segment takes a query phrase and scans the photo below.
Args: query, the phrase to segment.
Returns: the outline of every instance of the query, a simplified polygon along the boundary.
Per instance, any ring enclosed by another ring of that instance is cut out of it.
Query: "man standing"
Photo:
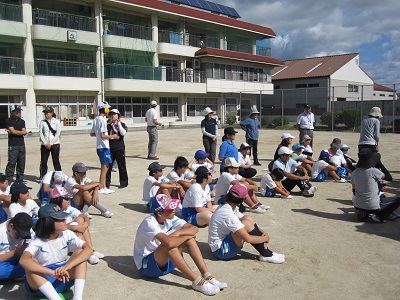
[[[299,139],[301,142],[304,135],[307,135],[312,138],[311,143],[311,147],[314,140],[313,138],[313,134],[315,122],[315,118],[313,113],[311,111],[311,106],[307,104],[304,107],[304,112],[299,115],[297,119],[297,122],[296,127],[299,131]]]
[[[148,109],[145,116],[145,120],[147,123],[147,130],[149,138],[148,149],[148,154],[147,158],[151,160],[158,160],[158,157],[156,156],[156,152],[158,141],[158,135],[157,126],[161,126],[163,124],[160,122],[158,122],[158,115],[155,109],[156,106],[157,108],[157,103],[154,99],[150,104],[151,105],[150,109]]]
[[[253,165],[259,166],[261,165],[258,160],[258,144],[259,130],[258,130],[260,125],[259,116],[260,113],[258,112],[257,108],[252,108],[249,117],[240,123],[241,128],[246,132],[246,141],[253,149],[253,158],[254,162]]]
[[[6,130],[8,133],[8,163],[6,167],[6,175],[9,182],[13,182],[14,171],[16,167],[16,181],[23,181],[25,167],[26,157],[26,152],[24,140],[24,135],[27,134],[25,122],[21,117],[21,111],[22,109],[20,105],[11,105],[11,117],[6,120]]]

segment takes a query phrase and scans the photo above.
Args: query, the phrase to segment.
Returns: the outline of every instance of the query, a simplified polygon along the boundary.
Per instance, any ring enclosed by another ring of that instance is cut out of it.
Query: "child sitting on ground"
[[[238,161],[240,164],[239,170],[239,174],[243,177],[247,178],[251,178],[255,176],[257,174],[257,170],[251,167],[250,155],[251,147],[248,143],[242,143],[239,150],[238,155]]]
[[[23,182],[16,181],[12,184],[10,188],[11,198],[11,203],[9,207],[8,219],[13,218],[17,213],[24,212],[28,214],[31,217],[34,224],[37,222],[37,219],[39,207],[33,199],[32,201],[29,191],[31,188],[26,186]]]
[[[391,197],[387,192],[386,194],[387,185],[387,181],[383,180],[379,180],[378,183],[379,193],[379,197],[382,199]],[[386,218],[393,221],[398,218],[400,218],[400,214],[399,214],[395,211],[394,211]]]
[[[348,152],[350,148],[347,144],[343,144],[340,150],[341,150],[344,157],[347,163],[348,168],[352,171],[356,170],[355,169],[355,166],[357,162],[357,161],[352,158],[348,155]]]
[[[343,183],[347,182],[346,180],[338,176],[336,172],[337,168],[338,168],[335,164],[331,163],[332,164],[328,163],[330,156],[328,152],[324,150],[322,150],[319,157],[319,160],[315,162],[312,168],[312,177],[313,181],[318,182],[322,182],[326,180],[328,175],[332,176],[335,180],[335,181],[339,183]]]
[[[50,199],[50,192],[56,187],[63,187],[68,179],[68,176],[61,171],[49,171],[44,175],[42,179],[41,186],[37,194],[38,199],[41,201],[41,205],[44,205],[48,203]]]
[[[214,169],[214,164],[208,158],[209,154],[208,154],[202,150],[197,150],[194,156],[194,157],[189,164],[188,167],[192,172],[194,172],[201,166],[202,166],[206,167],[211,174],[215,174],[216,172]],[[215,197],[216,188],[216,184],[218,180],[218,178],[214,178],[209,185],[211,197]]]
[[[284,178],[284,174],[282,170],[283,169],[277,168],[270,172],[266,172],[261,180],[260,187],[261,194],[266,197],[275,197],[276,193],[280,193],[281,194],[281,198],[285,198],[289,199],[293,198],[293,195],[289,194],[291,193],[285,189],[280,181]]]
[[[311,144],[312,138],[308,135],[304,135],[301,142],[301,145],[304,147],[303,154],[309,156],[310,158],[313,154],[313,150],[311,146]]]
[[[293,152],[291,158],[298,162],[299,163],[307,170],[308,174],[310,174],[312,167],[313,163],[314,165],[314,160],[310,157],[307,155],[303,154],[304,148],[305,150],[304,146],[303,146],[298,143],[297,143],[292,146],[292,148]]]
[[[5,222],[8,218],[8,210],[11,203],[10,187],[7,178],[5,174],[1,173],[0,174],[0,223],[1,223]]]

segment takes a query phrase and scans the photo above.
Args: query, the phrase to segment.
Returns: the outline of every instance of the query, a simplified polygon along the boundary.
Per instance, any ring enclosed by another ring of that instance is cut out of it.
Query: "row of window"
[[[358,92],[358,87],[359,87],[358,85],[348,84],[348,92]]]
[[[270,69],[264,68],[266,69],[245,67],[233,65],[229,65],[213,63],[202,63],[201,66],[201,70],[205,72],[207,78],[218,79],[224,79],[238,81],[247,81],[268,82],[268,75],[270,75]]]

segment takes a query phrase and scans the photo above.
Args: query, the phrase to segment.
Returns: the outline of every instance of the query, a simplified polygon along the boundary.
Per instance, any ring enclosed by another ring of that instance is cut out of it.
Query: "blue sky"
[[[281,1],[271,0],[216,0],[215,2],[227,5],[235,8],[241,16],[241,20],[272,28],[278,36],[272,40],[272,56],[279,59],[283,60],[348,53],[360,53],[360,65],[375,82],[386,85],[397,84],[396,90],[400,90],[400,17],[399,13],[400,3],[396,0],[318,0],[285,0]]]

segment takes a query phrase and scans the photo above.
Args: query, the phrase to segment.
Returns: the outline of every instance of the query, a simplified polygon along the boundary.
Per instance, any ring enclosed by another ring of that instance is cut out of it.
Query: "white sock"
[[[49,300],[61,300],[61,297],[59,296],[57,292],[49,281],[46,282],[46,283],[39,287],[39,291],[43,293]]]
[[[74,282],[74,298],[73,296],[72,300],[82,300],[85,283],[85,279],[75,279]]]

